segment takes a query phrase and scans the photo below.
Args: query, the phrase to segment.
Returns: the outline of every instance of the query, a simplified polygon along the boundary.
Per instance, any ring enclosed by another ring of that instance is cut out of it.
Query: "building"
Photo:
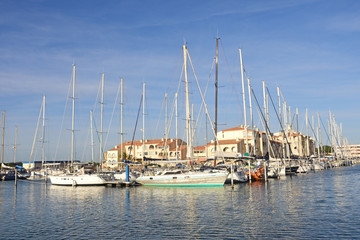
[[[360,158],[360,144],[356,145],[348,145],[336,146],[334,147],[335,153],[338,157],[358,158]]]
[[[147,140],[147,138],[143,144],[143,140],[132,141],[128,141],[123,143],[123,157],[121,157],[121,144],[116,146],[112,149],[108,150],[105,154],[106,166],[110,168],[117,168],[122,159],[125,158],[133,160],[141,160],[145,158],[147,160],[184,160],[186,157],[186,143],[180,139],[163,139],[151,139]],[[143,145],[144,147],[144,157],[143,154]]]
[[[204,158],[209,158],[225,156],[234,156],[232,157],[247,155],[255,156],[258,158],[281,158],[298,156],[299,157],[306,157],[315,154],[315,141],[309,137],[305,136],[300,133],[289,131],[285,134],[280,132],[278,133],[271,134],[268,141],[268,139],[265,132],[259,131],[259,129],[251,129],[241,126],[227,129],[217,132],[218,143],[215,150],[215,141],[213,140],[204,146],[199,146],[194,149],[194,157],[200,160]],[[307,147],[307,141],[309,138],[309,147]]]

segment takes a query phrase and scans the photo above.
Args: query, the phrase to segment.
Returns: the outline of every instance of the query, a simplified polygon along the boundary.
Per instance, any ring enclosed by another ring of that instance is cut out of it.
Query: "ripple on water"
[[[0,182],[0,223],[1,239],[121,239],[128,238],[135,239],[232,239],[247,238],[251,239],[276,238],[290,239],[315,238],[347,238],[351,239],[360,237],[360,210],[357,203],[360,199],[360,190],[354,184],[359,178],[360,166],[356,166],[306,174],[284,179],[270,179],[268,183],[255,182],[251,184],[236,185],[233,190],[228,186],[213,188],[156,188],[142,187],[125,189],[98,187],[61,187],[29,182],[19,182],[16,190],[11,182]]]

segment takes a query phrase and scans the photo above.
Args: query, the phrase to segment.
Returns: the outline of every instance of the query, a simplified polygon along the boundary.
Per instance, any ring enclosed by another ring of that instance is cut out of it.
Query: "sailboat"
[[[71,186],[90,186],[105,185],[106,183],[105,175],[101,175],[96,173],[92,174],[86,174],[83,167],[82,171],[78,172],[59,175],[55,175],[49,176],[52,185]],[[75,101],[75,77],[76,67],[77,66],[73,65],[72,80],[73,85],[72,88],[72,117],[71,140],[71,168],[73,168],[74,160],[74,135]],[[103,82],[103,76],[102,79]]]
[[[186,170],[178,169],[176,170],[165,170],[161,172],[156,175],[143,175],[137,178],[135,181],[146,186],[174,186],[181,187],[204,186],[223,186],[228,175],[228,171],[202,171]],[[191,117],[190,113],[189,92],[187,74],[187,55],[188,53],[186,45],[183,45],[184,65],[185,88],[186,90],[186,124],[187,142],[188,140],[187,149],[187,159],[191,161],[192,159],[192,140]]]

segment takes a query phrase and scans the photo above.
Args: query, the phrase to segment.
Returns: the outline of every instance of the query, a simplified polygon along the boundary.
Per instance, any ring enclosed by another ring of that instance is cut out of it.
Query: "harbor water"
[[[111,188],[101,187],[70,187],[54,186],[37,181],[19,181],[16,188],[13,181],[0,182],[0,239],[171,239],[272,239],[276,238],[291,239],[355,239],[360,238],[360,165],[338,168],[279,179],[271,179],[267,182],[257,182],[235,185],[233,190],[231,186],[187,188],[151,187]]]

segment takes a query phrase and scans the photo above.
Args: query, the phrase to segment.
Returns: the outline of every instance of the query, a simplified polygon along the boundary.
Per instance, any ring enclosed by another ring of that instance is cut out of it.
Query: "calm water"
[[[47,185],[39,182],[22,181],[18,183],[17,189],[14,188],[14,182],[0,182],[0,239],[7,239],[140,239],[207,239],[211,238],[222,239],[231,239],[246,238],[253,239],[274,238],[297,239],[332,238],[349,239],[360,238],[360,165],[352,167],[341,168],[285,178],[280,180],[273,179],[266,183],[239,184],[232,191],[231,186],[207,188],[159,188],[147,187],[127,188],[83,187],[63,187]]]

